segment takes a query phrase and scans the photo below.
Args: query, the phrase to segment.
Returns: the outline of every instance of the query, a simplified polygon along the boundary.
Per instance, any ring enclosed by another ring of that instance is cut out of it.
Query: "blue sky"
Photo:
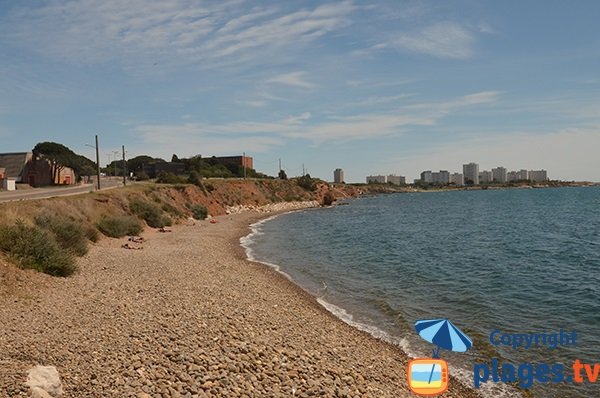
[[[99,133],[103,164],[112,152],[125,144],[129,157],[141,154],[164,157],[178,156],[248,154],[254,157],[257,170],[275,175],[280,157],[288,175],[300,175],[303,163],[311,175],[331,180],[334,168],[344,168],[347,181],[362,182],[368,174],[399,174],[412,181],[423,169],[461,171],[463,163],[478,162],[482,170],[502,165],[510,170],[547,168],[550,178],[600,181],[600,23],[600,2],[590,1],[295,1],[104,0],[0,2],[0,152],[30,150],[38,141],[58,141],[93,159],[93,149],[85,146]]]

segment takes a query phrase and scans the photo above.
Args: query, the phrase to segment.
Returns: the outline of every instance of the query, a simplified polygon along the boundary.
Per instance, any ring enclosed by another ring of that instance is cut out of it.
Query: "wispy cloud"
[[[471,57],[474,51],[473,48],[475,41],[473,34],[459,24],[452,22],[440,22],[424,28],[416,33],[412,33],[402,34],[394,40],[390,41],[390,45],[397,48],[434,56],[440,58],[453,58],[462,59]]]
[[[466,59],[473,56],[476,41],[475,36],[471,30],[455,22],[445,21],[447,22],[438,22],[419,29],[409,29],[390,35],[377,43],[370,46],[353,51],[351,55],[358,57],[371,57],[375,54],[384,51],[406,51],[416,53],[424,54],[444,59]],[[475,29],[480,32],[482,28]]]
[[[271,84],[278,84],[309,89],[314,88],[315,84],[309,82],[304,79],[306,73],[302,71],[297,71],[278,75],[273,77],[266,80],[266,83]]]
[[[292,115],[278,120],[267,122],[241,121],[217,124],[188,123],[176,125],[140,125],[134,128],[134,133],[147,143],[171,145],[175,142],[194,141],[207,143],[212,140],[230,142],[236,147],[235,140],[255,137],[263,150],[273,146],[279,145],[289,139],[305,139],[317,145],[334,140],[339,141],[364,140],[379,137],[402,134],[416,126],[427,126],[432,125],[452,111],[457,111],[463,108],[494,102],[498,98],[499,92],[481,92],[463,96],[452,100],[435,104],[430,103],[396,108],[393,112],[381,113],[366,113],[350,116],[334,116],[318,119],[308,112],[297,115]]]
[[[429,103],[420,103],[408,105],[406,109],[417,110],[425,110],[434,114],[439,113],[445,114],[451,111],[462,108],[481,105],[491,104],[498,101],[502,92],[498,91],[483,91],[458,97],[457,98],[439,102]]]
[[[147,0],[132,0],[125,3],[119,0],[106,0],[101,2],[85,1],[56,1],[35,9],[29,9],[27,5],[20,5],[9,15],[4,17],[0,33],[19,43],[25,44],[46,56],[79,64],[91,64],[114,62],[131,69],[174,64],[201,63],[206,66],[212,61],[227,59],[255,59],[265,63],[269,58],[262,57],[259,50],[270,51],[282,48],[291,51],[297,51],[305,44],[351,23],[349,16],[356,7],[349,1],[322,5],[315,8],[286,12],[275,6],[258,6],[250,9],[240,0],[205,1],[183,0],[164,0],[159,2]]]

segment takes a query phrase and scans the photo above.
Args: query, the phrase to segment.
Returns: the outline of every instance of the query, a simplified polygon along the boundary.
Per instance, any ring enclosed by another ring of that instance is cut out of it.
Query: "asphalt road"
[[[13,191],[4,191],[0,192],[0,202],[4,202],[24,200],[42,199],[47,198],[62,196],[74,195],[94,191],[96,190],[95,185],[91,184],[83,184],[83,185],[42,188],[35,188]],[[101,182],[101,190],[116,188],[122,186],[122,180],[118,179],[103,179]]]

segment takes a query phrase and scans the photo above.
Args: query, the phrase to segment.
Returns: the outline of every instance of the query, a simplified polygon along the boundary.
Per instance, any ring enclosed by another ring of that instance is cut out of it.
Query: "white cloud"
[[[397,48],[419,53],[430,55],[440,58],[453,58],[462,59],[471,57],[474,51],[473,49],[475,40],[472,34],[466,29],[457,23],[449,22],[440,22],[427,27],[415,33],[405,33],[390,41],[390,45]]]
[[[485,22],[481,22],[477,27],[479,31],[479,32],[487,34],[497,34],[498,32],[488,23],[484,21]]]
[[[179,141],[194,140],[209,141],[214,139],[218,141],[239,138],[256,137],[262,148],[281,144],[286,139],[303,139],[319,144],[333,140],[359,140],[401,134],[411,127],[432,125],[451,111],[496,101],[499,92],[482,92],[463,96],[453,100],[435,104],[423,104],[411,107],[398,108],[388,113],[366,113],[349,116],[331,116],[324,120],[316,120],[311,113],[305,112],[299,115],[292,115],[282,119],[270,122],[241,121],[218,124],[189,123],[173,125],[139,125],[134,128],[135,134],[146,142],[157,144],[172,144]]]
[[[271,84],[278,84],[309,89],[316,87],[314,84],[304,80],[304,76],[306,73],[302,71],[292,72],[278,75],[273,77],[266,80],[266,83]]]
[[[243,62],[250,59],[265,62],[272,58],[262,55],[281,48],[291,51],[296,51],[317,38],[350,24],[348,16],[356,7],[350,2],[339,2],[286,13],[277,7],[261,6],[250,9],[240,0],[207,1],[183,0],[163,0],[159,2],[147,0],[133,0],[126,2],[118,0],[105,0],[101,2],[85,0],[81,1],[56,1],[35,9],[22,5],[9,15],[4,17],[0,34],[47,56],[77,64],[92,64],[114,62],[128,69],[140,70],[145,68],[151,71],[153,66],[188,64],[201,64],[205,67],[228,58],[231,62]]]
[[[455,99],[434,103],[420,103],[407,106],[407,109],[414,110],[423,110],[433,115],[438,114],[446,114],[451,111],[467,107],[496,103],[501,95],[501,91],[484,91],[462,96]]]

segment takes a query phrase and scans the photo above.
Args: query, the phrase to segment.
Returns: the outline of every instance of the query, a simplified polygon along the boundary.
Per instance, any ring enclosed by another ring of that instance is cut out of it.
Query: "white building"
[[[404,185],[406,184],[406,180],[404,176],[397,176],[392,174],[387,176],[387,182],[396,185]]]
[[[429,183],[433,182],[432,176],[432,172],[429,170],[427,171],[423,171],[421,174],[421,176],[420,181],[424,183]]]
[[[479,172],[479,182],[480,184],[487,183],[491,183],[493,180],[493,175],[491,171],[487,171],[486,170]]]
[[[536,182],[547,181],[548,179],[547,175],[547,171],[542,169],[543,170],[533,170],[529,171],[529,178],[532,182]]]
[[[387,177],[382,175],[378,175],[374,176],[367,176],[366,179],[367,184],[375,183],[379,183],[383,184],[387,183]]]
[[[502,183],[506,183],[507,181],[507,169],[501,166],[492,169],[492,181]]]
[[[344,173],[342,169],[338,168],[334,170],[334,183],[343,183],[344,181]]]
[[[462,173],[454,173],[450,175],[450,183],[455,185],[458,186],[463,186],[464,184],[464,177]]]
[[[471,163],[462,165],[464,166],[463,167],[464,183],[467,184],[478,185],[479,183],[479,165],[476,163],[471,162]]]
[[[445,184],[449,184],[450,180],[450,173],[446,170],[441,170],[438,172],[433,172],[432,175],[432,182],[435,183]]]
[[[526,181],[524,180],[529,180],[529,173],[527,170],[523,169],[522,169],[518,172],[517,173],[517,180],[521,180]]]

